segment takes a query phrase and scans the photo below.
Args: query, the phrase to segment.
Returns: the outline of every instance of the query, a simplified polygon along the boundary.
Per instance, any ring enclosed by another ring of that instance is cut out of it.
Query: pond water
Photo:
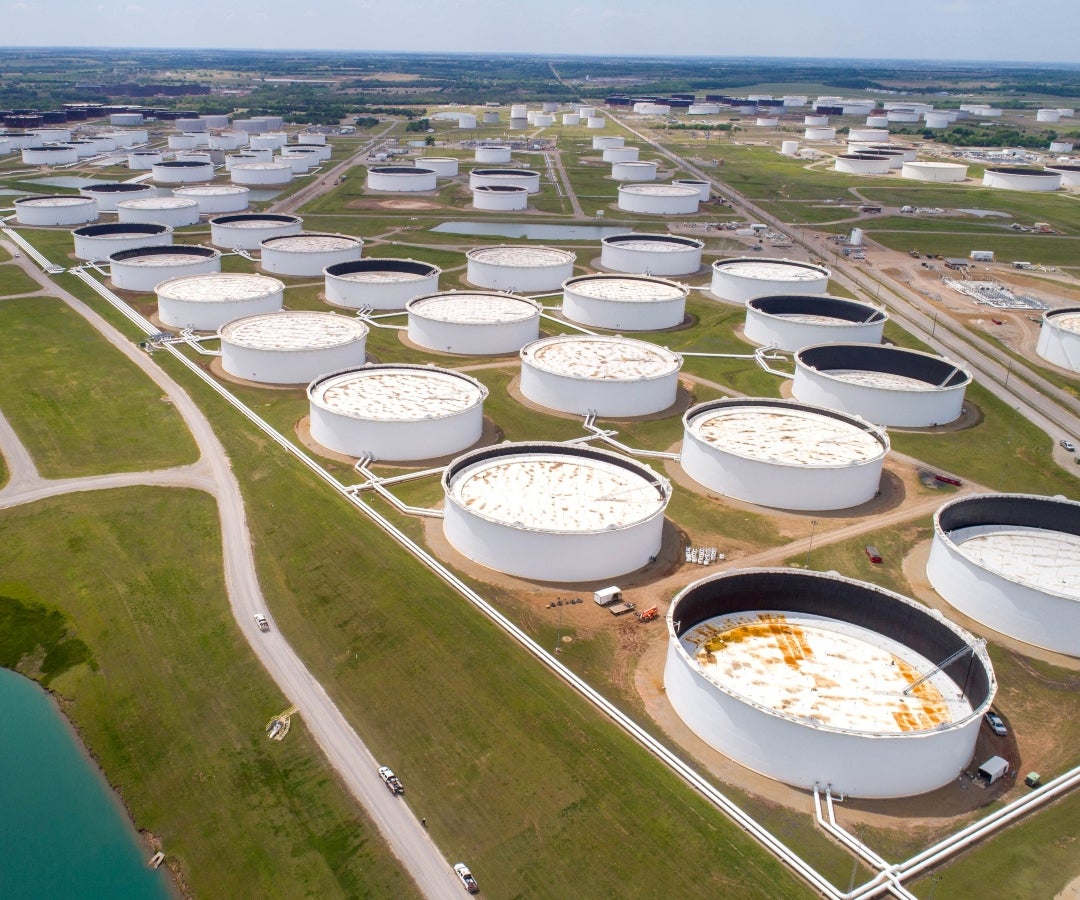
[[[56,187],[75,188],[80,188],[92,184],[103,183],[101,179],[96,179],[78,176],[52,176],[48,177],[29,179],[23,179],[25,183],[29,183],[45,185]]]
[[[958,208],[958,212],[966,213],[978,217],[989,217],[1012,218],[1010,214],[1005,212],[992,210],[964,208]]]
[[[0,846],[4,855],[0,868],[0,897],[60,900],[98,900],[122,897],[126,900],[165,900],[171,896],[165,870],[151,871],[145,863],[150,854],[133,829],[118,800],[85,753],[66,720],[46,692],[32,682],[8,670],[0,669],[0,794]]]
[[[458,222],[452,221],[442,223],[430,230],[434,232],[473,236],[493,236],[542,240],[598,240],[610,235],[630,233],[631,229],[624,226],[558,225],[550,224],[478,222]]]

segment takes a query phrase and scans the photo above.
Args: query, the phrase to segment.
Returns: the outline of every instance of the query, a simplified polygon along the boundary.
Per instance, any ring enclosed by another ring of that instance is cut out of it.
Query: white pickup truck
[[[400,780],[389,767],[383,766],[378,769],[379,776],[392,794],[397,795],[404,793],[404,788]]]

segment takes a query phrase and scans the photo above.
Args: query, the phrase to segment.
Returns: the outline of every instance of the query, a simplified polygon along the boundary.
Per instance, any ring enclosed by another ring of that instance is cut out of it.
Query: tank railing
[[[3,225],[2,230],[5,235],[22,249],[24,253],[36,263],[47,273],[51,275],[61,274],[65,271],[64,267],[51,262],[32,245],[11,228]]]
[[[401,512],[408,515],[432,518],[444,518],[443,510],[420,507],[416,507],[406,504],[391,493],[385,486],[385,481],[369,470],[368,466],[374,457],[371,453],[366,453],[357,460],[353,469],[367,480],[363,483],[351,487],[353,494],[369,488]],[[434,471],[443,471],[439,470],[428,470],[428,474]],[[399,477],[398,481],[407,480]],[[417,477],[417,473],[409,473]]]
[[[614,439],[619,432],[601,429],[595,426],[596,415],[595,411],[590,410],[583,423],[583,427],[590,433],[589,439],[594,439],[602,441],[629,455],[650,458],[677,460],[681,459],[680,454],[658,451],[654,451],[637,448],[632,448]]]
[[[564,319],[560,318],[541,312],[539,317],[576,330],[586,335],[595,336],[596,332],[590,330]],[[543,309],[561,309],[561,305],[557,307],[543,307]]]
[[[390,330],[408,331],[408,326],[382,324],[376,321],[378,319],[396,317],[407,314],[403,311],[396,311],[383,314],[373,315],[373,308],[369,306],[364,306],[356,311],[356,317],[371,327]]]

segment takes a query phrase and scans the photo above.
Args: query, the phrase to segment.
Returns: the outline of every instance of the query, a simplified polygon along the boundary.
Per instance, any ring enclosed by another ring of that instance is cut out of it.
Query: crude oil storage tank
[[[523,292],[551,291],[559,288],[566,279],[571,277],[576,258],[572,252],[543,246],[501,245],[473,249],[466,254],[467,262],[466,280],[471,284],[495,290]]]
[[[824,344],[801,348],[794,356],[796,368],[792,389],[795,399],[848,413],[882,425],[909,427],[928,427],[952,422],[961,415],[966,388],[971,380],[971,375],[957,364],[939,356],[892,346],[847,343],[843,344]]]
[[[870,501],[878,492],[884,460],[890,446],[885,430],[857,417],[789,400],[761,398],[730,398],[703,403],[689,409],[683,417],[684,435],[681,457],[682,469],[698,483],[718,494],[769,507],[813,511],[845,509]]]
[[[128,154],[127,160],[129,169],[134,170],[151,170],[153,165],[163,161],[163,157],[161,153],[157,151],[147,151],[134,151]]]
[[[589,129],[599,130],[605,128],[607,119],[602,116],[589,116],[586,120],[586,127]]]
[[[741,304],[757,297],[780,294],[793,295],[820,295],[826,292],[831,274],[829,269],[815,264],[780,258],[729,258],[714,262],[712,268],[711,293],[721,300]]]
[[[1059,190],[1062,185],[1062,174],[1051,170],[1022,167],[1009,167],[988,167],[983,172],[983,186],[1006,190],[1047,192]]]
[[[592,138],[592,148],[595,150],[604,150],[624,147],[625,143],[625,138],[621,136],[597,136]]]
[[[360,238],[346,235],[314,232],[299,232],[295,234],[268,237],[260,243],[260,266],[267,272],[292,276],[318,276],[323,274],[325,268],[334,264],[360,260],[363,242]]]
[[[107,223],[86,225],[73,230],[75,256],[83,260],[103,260],[116,252],[144,247],[171,245],[173,236],[171,227],[159,224],[140,224]]]
[[[463,451],[481,438],[483,427],[483,404],[488,394],[487,388],[477,380],[465,374],[429,366],[396,364],[392,365],[372,365],[335,372],[317,377],[308,387],[310,433],[313,439],[328,449],[356,457],[370,454],[376,460],[408,461],[435,458]]]
[[[668,234],[643,234],[632,233],[607,236],[601,240],[601,266],[618,272],[666,276],[695,274],[701,268],[701,259],[704,242],[698,239]]]
[[[834,170],[843,173],[861,175],[881,175],[888,174],[892,162],[888,156],[868,153],[848,153],[838,155],[834,161]]]
[[[537,338],[539,333],[540,304],[528,298],[492,291],[447,291],[413,298],[406,305],[408,316],[408,338],[417,345],[434,351],[468,355],[493,355],[517,352],[521,347]]]
[[[302,145],[317,146],[325,146],[327,143],[326,135],[322,133],[301,133],[297,135],[297,143]]]
[[[146,197],[136,200],[117,200],[117,218],[125,224],[140,223],[150,223],[160,225],[167,225],[173,228],[182,228],[187,225],[199,225],[199,202],[192,200],[186,200],[182,197]]]
[[[519,211],[527,208],[529,193],[527,187],[523,185],[491,184],[482,184],[472,189],[472,197],[473,207],[477,209],[501,211]]]
[[[474,158],[477,163],[492,164],[503,164],[511,162],[511,147],[504,145],[482,145],[476,147],[474,153]]]
[[[999,632],[1029,644],[1076,657],[1080,655],[1080,503],[1060,497],[1046,497],[1017,494],[986,494],[955,498],[939,508],[934,518],[934,535],[926,571],[931,585],[947,602],[967,616]]]
[[[654,414],[666,409],[675,403],[682,360],[679,355],[661,346],[620,336],[582,335],[562,335],[536,340],[521,349],[520,391],[525,397],[541,406],[563,412],[583,415],[592,412],[602,417],[624,418]]]
[[[669,184],[633,183],[622,185],[618,188],[618,198],[617,205],[620,210],[639,213],[660,215],[697,214],[701,195],[697,189],[686,186]]]
[[[151,197],[155,196],[155,189],[150,184],[110,183],[103,183],[87,185],[80,188],[81,195],[94,198],[100,212],[116,212],[118,200]]]
[[[293,168],[288,162],[276,162],[256,161],[233,164],[229,172],[231,182],[236,185],[247,186],[277,186],[290,183],[293,179]]]
[[[1056,123],[1060,121],[1061,115],[1060,111],[1055,108],[1045,108],[1037,110],[1036,117],[1036,121],[1040,123]]]
[[[901,177],[913,180],[932,182],[960,182],[966,180],[968,167],[964,164],[929,161],[906,162],[902,164]]]
[[[1062,186],[1068,188],[1076,188],[1080,187],[1080,165],[1074,165],[1057,163],[1046,166],[1048,171],[1059,173],[1062,178]]]
[[[179,159],[163,161],[152,166],[152,176],[155,183],[160,184],[183,184],[209,181],[213,180],[213,163]]]
[[[155,291],[157,296],[159,317],[164,324],[178,328],[191,328],[196,331],[213,332],[229,322],[243,317],[274,312],[282,309],[284,284],[276,279],[256,274],[215,272],[174,278],[157,285]]]
[[[429,169],[435,172],[437,177],[454,177],[458,175],[459,171],[459,159],[452,157],[419,157],[414,164],[417,168]]]
[[[410,259],[368,258],[328,266],[325,270],[325,295],[327,302],[340,306],[358,309],[369,307],[376,310],[404,309],[407,302],[415,297],[437,292],[441,269],[435,265]]]
[[[711,185],[708,181],[697,179],[676,179],[671,184],[696,188],[699,194],[699,198],[701,202],[708,202],[711,198]]]
[[[23,165],[50,166],[74,164],[78,159],[78,154],[76,148],[60,144],[50,144],[39,146],[22,148],[21,153]]]
[[[972,759],[983,715],[989,708],[998,688],[989,656],[973,636],[935,612],[891,591],[835,574],[776,568],[735,570],[708,577],[688,586],[673,600],[667,616],[669,645],[664,675],[665,694],[682,720],[709,745],[751,770],[804,789],[831,786],[832,791],[858,797],[885,798],[921,794],[953,781]]]
[[[580,115],[576,113],[563,113],[561,117],[561,122],[563,126],[580,126]]]
[[[114,287],[122,290],[148,292],[163,282],[188,275],[215,273],[220,272],[221,258],[220,252],[211,248],[194,245],[177,245],[173,246],[154,246],[121,251],[113,254],[108,258],[110,266],[110,278]]]
[[[835,139],[836,135],[836,128],[829,126],[825,127],[807,127],[804,131],[804,138],[808,141],[830,141]]]
[[[1063,308],[1046,312],[1043,315],[1037,346],[1038,355],[1052,364],[1080,373],[1080,306]]]
[[[850,128],[847,139],[851,142],[863,142],[868,143],[887,142],[890,136],[887,128]]]
[[[612,163],[611,172],[612,179],[619,181],[631,181],[638,182],[655,181],[659,164],[654,161],[646,161],[631,160]]]
[[[265,213],[251,213],[219,216],[210,220],[211,232],[211,243],[216,246],[227,249],[255,250],[260,248],[262,241],[271,237],[297,234],[301,232],[303,223],[302,217],[293,215]]]
[[[79,225],[96,221],[99,215],[97,205],[93,198],[68,195],[43,195],[17,198],[13,203],[18,224],[30,226],[62,226]]]
[[[277,162],[289,166],[291,171],[294,175],[307,173],[311,167],[317,163],[313,154],[303,153],[294,153],[283,151],[278,154],[275,160]]]
[[[747,301],[744,334],[747,339],[761,346],[771,346],[784,351],[794,352],[810,345],[835,342],[880,344],[888,314],[882,309],[872,304],[857,300],[824,295],[809,296],[784,294],[757,297]]]
[[[238,378],[266,384],[306,384],[324,373],[365,364],[368,325],[353,317],[318,311],[275,311],[233,320],[220,327],[222,368]]]
[[[660,550],[665,510],[671,493],[670,484],[652,469],[624,456],[586,446],[545,443],[516,443],[474,450],[454,460],[443,473],[445,499],[443,526],[445,538],[460,553],[483,566],[515,576],[552,582],[576,582],[606,579],[638,569],[652,560]]]
[[[602,150],[603,161],[613,163],[636,161],[638,160],[640,150],[636,147],[615,147]]]
[[[484,185],[510,185],[526,187],[530,194],[538,193],[540,189],[540,174],[534,171],[523,169],[474,168],[470,173],[469,185],[471,189]]]
[[[948,112],[941,111],[929,111],[924,114],[924,119],[925,127],[929,129],[935,129],[946,128],[950,126],[953,120]]]
[[[405,166],[386,165],[369,167],[367,174],[365,185],[368,190],[392,192],[411,192],[434,191],[437,186],[437,176],[435,170],[418,166]]]
[[[174,197],[193,200],[197,202],[200,214],[211,215],[241,211],[247,209],[249,202],[250,190],[246,187],[234,185],[212,184],[172,189]]]
[[[620,331],[651,331],[676,327],[683,322],[689,289],[683,285],[663,279],[649,276],[600,274],[580,276],[566,280],[563,285],[562,313],[568,320],[587,326]]]

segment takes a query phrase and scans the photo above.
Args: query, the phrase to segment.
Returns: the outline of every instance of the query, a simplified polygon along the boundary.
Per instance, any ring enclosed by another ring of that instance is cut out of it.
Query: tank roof
[[[515,528],[560,533],[590,533],[630,527],[663,513],[671,489],[663,479],[646,466],[600,451],[580,452],[581,448],[561,447],[557,445],[505,445],[493,450],[477,451],[455,461],[444,477],[448,499],[479,518]]]
[[[677,196],[681,197],[698,196],[698,190],[692,187],[673,184],[636,183],[618,187],[620,192],[658,196]],[[630,163],[623,163],[620,165],[627,165]]]
[[[244,193],[250,193],[250,189],[244,186],[230,185],[218,185],[211,184],[207,185],[198,185],[173,188],[174,195],[193,196],[201,196],[230,195]]]
[[[664,377],[678,371],[682,361],[678,355],[666,348],[643,341],[615,336],[594,336],[565,335],[539,339],[525,346],[520,352],[522,360],[542,370],[572,378],[611,381],[641,381]]]
[[[1074,333],[1080,333],[1080,309],[1070,308],[1049,312],[1044,315],[1044,320],[1048,323],[1062,330]]]
[[[188,263],[197,259],[202,260],[220,256],[219,252],[206,247],[181,245],[167,245],[163,246],[155,246],[119,251],[108,256],[111,263],[121,262],[126,265],[145,266],[165,266]]]
[[[157,295],[183,301],[220,303],[245,301],[269,295],[284,290],[284,284],[277,279],[258,274],[236,273],[211,273],[185,276],[167,281],[155,288]]]
[[[302,219],[298,216],[283,214],[257,213],[235,213],[216,217],[210,220],[210,225],[227,226],[233,228],[264,228],[268,226],[278,224],[283,225],[302,224]]]
[[[92,197],[69,195],[47,195],[43,196],[18,198],[14,202],[20,205],[52,207],[83,205],[96,202]]]
[[[106,183],[85,185],[80,188],[80,192],[101,193],[141,193],[152,192],[154,189],[151,185],[143,183],[110,182]]]
[[[681,252],[690,249],[702,249],[705,243],[698,239],[675,235],[649,234],[621,234],[606,237],[602,239],[602,243],[617,246],[624,249],[637,250],[651,252]]]
[[[355,369],[324,376],[312,383],[307,393],[312,402],[332,412],[355,418],[383,421],[415,421],[452,416],[474,407],[486,398],[488,391],[481,383],[466,375],[452,371],[420,366],[386,365]]]
[[[640,303],[663,302],[684,298],[688,295],[688,288],[671,281],[653,277],[625,275],[587,275],[568,280],[564,285],[564,290],[569,290],[578,295],[594,299],[626,303]]]
[[[971,380],[970,374],[960,366],[942,357],[910,349],[883,345],[840,343],[829,343],[805,347],[795,354],[796,363],[842,381],[890,390],[921,391],[949,390],[968,384]]]
[[[476,248],[467,253],[467,259],[493,265],[516,266],[535,268],[560,266],[573,263],[577,257],[571,252],[554,248],[539,246],[501,245],[499,246]]]
[[[275,236],[264,239],[261,243],[262,248],[278,251],[303,253],[312,252],[321,252],[350,249],[363,244],[362,239],[345,235],[308,232],[303,232],[296,234]]]
[[[126,209],[170,209],[189,208],[198,206],[197,201],[175,196],[173,197],[154,197],[136,198],[118,201],[117,206]]]
[[[451,291],[414,298],[407,303],[406,308],[410,314],[438,321],[463,324],[498,324],[525,320],[539,316],[540,305],[527,298],[499,292],[455,292]]]
[[[826,295],[769,295],[748,300],[747,306],[761,314],[792,321],[826,325],[845,325],[878,323],[887,320],[887,314],[877,306],[862,301]]]
[[[326,272],[331,277],[362,283],[393,283],[423,280],[442,273],[440,268],[432,264],[409,259],[381,258],[372,257],[366,259],[337,263],[327,267]]]
[[[106,238],[110,239],[131,238],[153,235],[170,234],[172,230],[171,226],[152,223],[100,223],[80,227],[73,230],[73,234],[81,238]]]
[[[731,275],[743,278],[776,281],[786,281],[795,282],[816,280],[822,277],[827,277],[831,274],[828,269],[811,263],[784,259],[768,259],[734,258],[713,262],[713,269]]]
[[[709,402],[688,411],[685,418],[687,429],[704,442],[724,452],[740,457],[781,465],[812,468],[839,467],[880,459],[889,450],[889,441],[884,431],[855,418],[823,409],[782,401],[775,403],[750,400]]]
[[[359,341],[367,335],[369,328],[356,318],[341,316],[330,312],[308,311],[281,311],[245,317],[226,324],[219,331],[222,340],[234,345],[250,348],[283,351],[296,351],[333,348]]]

